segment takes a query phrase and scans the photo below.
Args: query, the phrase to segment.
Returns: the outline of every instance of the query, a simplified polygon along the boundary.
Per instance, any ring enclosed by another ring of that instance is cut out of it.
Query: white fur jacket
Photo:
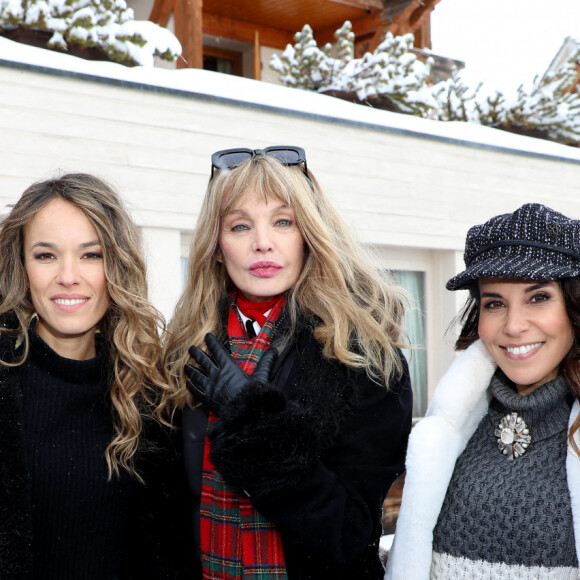
[[[406,462],[406,478],[394,542],[388,559],[385,580],[429,580],[432,555],[433,532],[456,461],[488,409],[487,388],[495,371],[496,365],[481,342],[477,341],[456,359],[436,387],[435,393],[426,415],[413,429],[409,441]],[[580,561],[580,458],[569,448],[566,462],[568,486],[570,490],[577,555]],[[580,405],[577,399],[572,408],[569,424],[579,415]],[[576,440],[580,445],[580,438],[577,431]]]

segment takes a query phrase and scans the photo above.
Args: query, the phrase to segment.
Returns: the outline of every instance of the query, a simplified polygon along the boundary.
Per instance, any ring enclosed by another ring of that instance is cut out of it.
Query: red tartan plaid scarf
[[[254,580],[287,579],[287,575],[282,540],[274,525],[253,508],[250,500],[231,491],[211,461],[209,437],[205,439],[200,514],[201,548],[203,575],[205,580],[232,580],[247,579]],[[285,298],[281,295],[272,306],[269,302],[264,311],[271,310],[257,337],[249,339],[240,319],[237,307],[237,293],[233,293],[231,302],[228,323],[228,331],[232,356],[247,374],[252,374],[261,356],[269,346],[275,322],[284,306]],[[210,413],[208,427],[218,418]]]

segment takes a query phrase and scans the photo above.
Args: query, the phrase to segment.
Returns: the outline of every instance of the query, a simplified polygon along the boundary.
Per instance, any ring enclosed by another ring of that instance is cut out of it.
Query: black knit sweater
[[[27,362],[21,371],[20,382],[23,395],[23,424],[26,456],[31,480],[35,577],[48,579],[79,578],[92,579],[115,578],[120,577],[128,528],[129,504],[134,481],[123,469],[121,477],[108,480],[104,451],[114,435],[108,394],[110,382],[104,370],[109,365],[103,365],[104,353],[100,351],[96,358],[84,361],[63,358],[50,349],[35,333],[31,331],[31,351]]]
[[[111,365],[99,343],[97,358],[87,361],[77,361],[59,357],[31,330],[29,358],[24,365],[11,368],[0,364],[0,578],[14,580],[48,579],[69,580],[194,580],[198,577],[190,556],[190,548],[187,492],[177,435],[146,416],[135,465],[146,483],[140,483],[125,470],[109,482],[104,453],[114,434],[109,394]],[[0,350],[4,361],[19,357],[13,351],[12,338],[0,335]]]

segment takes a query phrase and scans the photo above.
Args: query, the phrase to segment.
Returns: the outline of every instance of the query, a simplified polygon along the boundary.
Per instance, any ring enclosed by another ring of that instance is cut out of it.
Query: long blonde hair
[[[323,346],[323,355],[352,367],[361,368],[376,381],[388,383],[392,374],[401,370],[401,363],[396,351],[402,333],[404,293],[381,276],[362,247],[324,194],[311,173],[307,175],[300,166],[285,166],[270,157],[260,155],[233,169],[219,172],[210,180],[190,247],[186,286],[166,333],[162,359],[175,388],[172,403],[181,408],[191,400],[185,384],[183,369],[189,359],[188,348],[192,344],[204,349],[205,333],[221,334],[220,307],[234,288],[224,265],[217,259],[218,241],[222,218],[237,201],[249,192],[265,201],[276,199],[292,208],[306,245],[304,266],[297,282],[286,294],[292,330],[300,317],[315,317],[321,322],[314,328],[314,335]]]
[[[112,363],[112,382],[110,393],[113,409],[114,437],[106,449],[106,459],[110,476],[120,474],[120,468],[124,468],[139,478],[135,465],[135,455],[138,448],[143,424],[142,414],[147,406],[156,404],[160,391],[169,388],[157,366],[160,352],[159,332],[165,327],[162,317],[147,300],[146,268],[142,253],[139,232],[113,189],[99,178],[79,172],[36,183],[27,188],[8,215],[0,224],[0,316],[4,319],[15,319],[10,328],[0,328],[0,333],[11,333],[15,341],[23,344],[23,353],[20,359],[12,362],[0,360],[0,364],[7,366],[19,366],[28,358],[29,344],[27,329],[34,313],[24,261],[24,228],[36,213],[56,198],[64,199],[82,210],[95,228],[102,249],[110,306],[98,326],[107,346],[109,359]]]

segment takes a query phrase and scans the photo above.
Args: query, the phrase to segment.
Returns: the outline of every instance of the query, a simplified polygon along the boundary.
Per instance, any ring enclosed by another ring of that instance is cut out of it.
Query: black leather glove
[[[218,416],[222,408],[227,403],[243,388],[251,382],[268,383],[271,371],[278,355],[277,349],[271,347],[263,354],[253,374],[248,376],[231,356],[229,352],[213,334],[207,333],[205,340],[211,358],[205,353],[195,346],[189,347],[189,354],[200,368],[187,364],[184,370],[190,380],[186,384],[193,396],[195,401],[199,401]]]

